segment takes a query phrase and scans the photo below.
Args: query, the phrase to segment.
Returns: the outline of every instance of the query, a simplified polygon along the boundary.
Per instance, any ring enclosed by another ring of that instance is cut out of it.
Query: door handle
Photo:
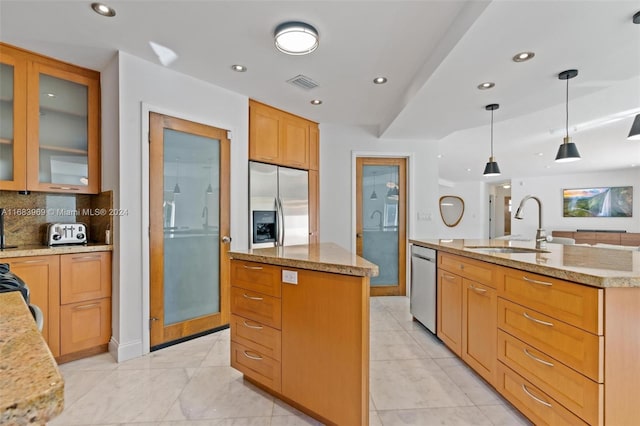
[[[358,238],[362,238],[363,236],[363,234],[361,233],[357,233],[356,236]]]
[[[227,244],[231,242],[232,240],[232,238],[228,236],[223,236],[221,240],[223,242],[221,243]]]

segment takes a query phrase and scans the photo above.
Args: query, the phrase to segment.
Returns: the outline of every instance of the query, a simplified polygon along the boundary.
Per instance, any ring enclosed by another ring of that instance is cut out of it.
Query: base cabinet
[[[368,425],[369,379],[369,279],[364,277],[343,275],[236,260],[231,260],[231,365],[240,371],[249,379],[303,411],[328,424],[347,425]],[[283,283],[281,278],[284,270],[296,276],[296,284]]]
[[[111,252],[71,253],[70,254],[0,259],[0,263],[9,263],[11,271],[24,280],[29,287],[31,303],[39,306],[43,313],[44,321],[42,334],[56,360],[60,363],[77,359],[93,354],[106,351],[111,334]]]

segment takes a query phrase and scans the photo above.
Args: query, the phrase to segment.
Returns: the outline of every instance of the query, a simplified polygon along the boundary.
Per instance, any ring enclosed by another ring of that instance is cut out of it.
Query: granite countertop
[[[373,277],[379,275],[378,266],[333,243],[320,243],[322,244],[300,245],[252,249],[241,251],[230,251],[229,253],[232,259],[236,259],[296,268],[347,275]]]
[[[44,424],[63,411],[64,382],[53,356],[37,328],[34,320],[20,292],[0,293],[0,424],[20,425],[35,424]]]
[[[466,239],[445,240],[429,239],[410,239],[410,243],[487,262],[601,288],[614,287],[640,287],[640,251],[614,249],[577,245],[565,245],[548,243],[544,253],[481,253],[468,247],[472,246],[517,247],[535,248],[534,241]]]
[[[0,251],[0,262],[2,258],[7,258],[33,256],[53,255],[60,254],[79,253],[105,251],[112,251],[114,246],[100,243],[91,243],[84,245],[63,245],[57,246],[31,245],[19,246],[15,248],[7,248]]]

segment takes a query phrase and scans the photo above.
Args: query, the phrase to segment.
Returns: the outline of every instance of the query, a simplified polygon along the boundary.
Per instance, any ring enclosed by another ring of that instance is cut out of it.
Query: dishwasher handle
[[[412,257],[415,257],[420,259],[427,260],[427,261],[435,263],[435,258],[431,258],[416,254],[412,254]]]

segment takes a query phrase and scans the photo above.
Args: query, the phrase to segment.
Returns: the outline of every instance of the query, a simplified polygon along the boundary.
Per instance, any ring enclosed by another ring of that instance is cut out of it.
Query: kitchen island
[[[231,365],[243,373],[246,379],[326,424],[353,425],[367,425],[369,410],[369,278],[378,274],[377,266],[334,244],[319,244],[278,247],[231,252]]]
[[[533,242],[494,240],[448,240],[412,239],[410,243],[438,250],[438,297],[437,336],[454,352],[535,424],[635,425],[640,419],[640,401],[636,384],[640,382],[640,329],[636,326],[640,321],[640,251],[547,243],[547,248],[536,250]]]
[[[64,400],[63,393],[64,383],[53,357],[41,335],[20,292],[0,293],[0,425],[25,425],[30,424],[43,425],[62,412]]]

